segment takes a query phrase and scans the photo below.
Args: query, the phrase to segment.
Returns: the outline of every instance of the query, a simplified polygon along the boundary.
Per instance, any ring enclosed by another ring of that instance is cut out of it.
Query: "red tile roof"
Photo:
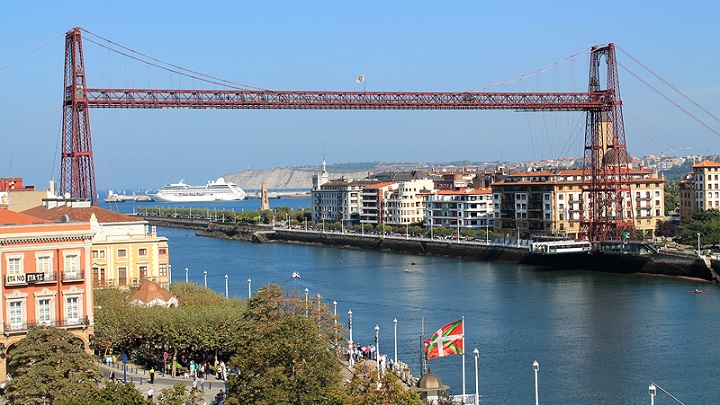
[[[19,213],[5,209],[0,209],[0,226],[5,225],[27,225],[41,223],[50,223],[50,221],[34,216],[27,214],[23,213]]]
[[[706,160],[704,161],[703,161],[694,165],[693,164],[693,168],[715,167],[720,167],[720,163],[707,160]]]
[[[128,299],[129,302],[132,302],[136,300],[139,300],[147,304],[156,299],[160,299],[164,302],[167,302],[173,297],[171,293],[161,287],[158,283],[151,281],[145,281],[140,287],[137,292],[131,295]]]
[[[71,221],[84,222],[88,222],[94,213],[99,223],[139,222],[145,222],[142,218],[125,215],[97,207],[79,207],[59,206],[54,208],[48,209],[43,206],[38,206],[22,212],[25,214],[30,215],[50,221],[60,221],[63,215],[67,214]]]

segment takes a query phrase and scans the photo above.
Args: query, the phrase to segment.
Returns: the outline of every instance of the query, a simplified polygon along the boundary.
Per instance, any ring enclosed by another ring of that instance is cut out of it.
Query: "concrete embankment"
[[[365,235],[352,233],[322,232],[282,229],[246,224],[226,224],[210,223],[205,220],[192,220],[173,218],[158,218],[148,217],[147,219],[152,225],[177,227],[199,230],[198,235],[202,236],[247,241],[258,243],[275,242],[372,250],[399,253],[465,258],[476,260],[526,264],[545,267],[551,269],[582,269],[596,271],[618,273],[640,273],[693,278],[718,282],[717,263],[701,256],[663,252],[650,255],[636,255],[623,252],[595,252],[591,254],[563,255],[545,255],[531,254],[527,246],[502,245],[460,241],[392,236]]]

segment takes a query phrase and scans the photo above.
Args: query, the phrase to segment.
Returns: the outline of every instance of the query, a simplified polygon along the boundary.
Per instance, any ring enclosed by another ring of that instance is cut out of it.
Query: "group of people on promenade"
[[[376,360],[379,365],[380,372],[383,373],[388,366],[392,370],[394,364],[393,359],[388,357],[386,353],[380,354],[376,353],[376,347],[372,344],[363,347],[360,343],[355,344],[348,342],[348,363],[351,368],[355,362],[365,360]]]

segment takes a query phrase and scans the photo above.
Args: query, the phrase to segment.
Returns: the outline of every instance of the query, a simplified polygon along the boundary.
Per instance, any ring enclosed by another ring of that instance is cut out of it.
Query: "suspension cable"
[[[720,132],[715,130],[706,124],[694,115],[654,87],[646,81],[641,78],[622,64],[618,62],[618,65],[633,76],[658,94],[679,109],[710,131],[716,135],[720,136]]]
[[[13,65],[19,61],[29,56],[35,52],[46,46],[51,43],[60,38],[66,34],[61,34],[42,45],[34,49],[28,53],[24,55],[10,63],[0,68],[0,72],[1,71]]]
[[[157,67],[173,73],[186,76],[197,80],[204,81],[208,83],[220,85],[240,90],[242,88],[258,90],[268,90],[262,88],[251,86],[227,80],[184,68],[180,66],[166,62],[134,50],[112,41],[85,29],[81,30],[119,48],[123,49],[132,53],[129,55],[111,47],[107,46],[86,38],[89,41],[99,46],[155,67]],[[155,64],[137,57],[132,54],[136,54],[158,63]],[[166,67],[158,65],[159,64],[166,65],[181,71],[176,71]]]
[[[697,107],[714,119],[720,123],[720,119],[709,111],[704,108],[698,103],[693,100],[688,96],[668,82],[646,66],[636,59],[623,49],[619,47],[616,47],[627,56],[654,76],[659,80],[672,89],[677,93]]]
[[[494,87],[522,80],[534,75],[536,75],[559,67],[574,61],[579,58],[586,55],[590,52],[591,48],[587,48],[583,50],[567,57],[559,61],[552,64],[536,70],[532,72],[519,76],[515,78],[492,84],[476,89],[468,91],[482,91]]]
[[[41,117],[37,118],[25,123],[12,128],[8,129],[4,131],[0,132],[0,136],[5,134],[13,131],[26,126],[43,119],[55,114],[61,111],[63,109],[59,109],[52,112]]]

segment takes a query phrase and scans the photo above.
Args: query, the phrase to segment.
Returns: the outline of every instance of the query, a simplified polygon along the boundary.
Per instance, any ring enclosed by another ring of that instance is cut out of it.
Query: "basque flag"
[[[464,344],[463,319],[461,319],[444,326],[436,332],[431,338],[424,341],[426,358],[427,359],[446,356],[456,354],[460,355],[464,354],[463,348]]]

